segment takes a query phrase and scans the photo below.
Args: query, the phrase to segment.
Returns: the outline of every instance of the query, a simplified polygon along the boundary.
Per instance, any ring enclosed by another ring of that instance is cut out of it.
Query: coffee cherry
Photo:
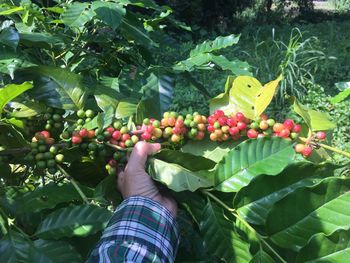
[[[52,117],[52,119],[56,122],[61,120],[62,119],[61,115],[57,114],[54,114]]]
[[[260,123],[259,127],[261,130],[265,130],[269,128],[269,125],[267,121],[266,120],[262,120]]]
[[[107,140],[111,138],[111,133],[109,131],[105,130],[103,133],[104,140],[105,139]]]
[[[93,118],[95,115],[94,111],[93,111],[89,109],[85,111],[85,114],[87,118]]]
[[[169,117],[168,120],[168,125],[172,127],[175,126],[176,120],[175,118],[171,117]]]
[[[47,146],[45,145],[39,145],[38,147],[38,151],[41,152],[46,152],[47,148]]]
[[[51,174],[55,174],[57,172],[57,168],[55,167],[50,167],[52,168],[48,168],[48,172]]]
[[[301,131],[301,126],[299,124],[295,124],[292,131],[296,133],[300,133]]]
[[[247,125],[245,122],[243,122],[239,121],[237,124],[237,128],[240,130],[242,130],[246,129]]]
[[[181,136],[177,134],[173,134],[171,137],[171,141],[174,143],[176,143],[180,142],[181,138]]]
[[[214,116],[217,120],[218,118],[223,116],[226,114],[221,110],[215,110],[214,115]]]
[[[193,121],[197,123],[198,124],[202,122],[202,118],[201,115],[195,115],[193,119]]]
[[[119,130],[115,130],[112,135],[112,138],[116,140],[119,140],[121,137],[121,132]]]
[[[240,112],[237,112],[236,114],[236,118],[238,122],[244,122],[245,118],[244,114]]]
[[[279,133],[280,132],[284,129],[284,125],[280,123],[275,123],[273,126],[273,130],[275,133]]]
[[[268,120],[268,116],[267,115],[263,113],[263,114],[260,115],[260,119],[263,121],[267,121]]]
[[[139,141],[139,137],[136,135],[132,135],[131,138],[131,142],[132,140],[133,144],[135,144]],[[162,131],[161,132],[162,134]]]
[[[297,153],[302,153],[304,150],[305,149],[305,145],[303,144],[296,144],[294,148]]]
[[[77,116],[80,118],[85,118],[86,114],[85,116],[85,111],[81,109],[77,111]]]
[[[259,124],[257,122],[253,122],[250,124],[250,128],[255,130],[259,129]]]
[[[117,130],[120,130],[122,127],[122,123],[119,121],[114,121],[113,124],[113,128]]]
[[[201,131],[205,131],[206,129],[206,127],[204,123],[199,123],[197,126],[198,130]]]
[[[80,130],[78,134],[79,134],[80,137],[85,138],[87,137],[89,133],[87,129],[84,128]]]
[[[40,161],[40,160],[44,160],[45,158],[44,153],[39,153],[35,155],[35,160]]]
[[[85,123],[86,122],[82,119],[78,119],[77,122],[78,127],[80,125],[84,125]]]
[[[217,119],[213,116],[209,116],[207,120],[210,125],[213,125],[216,120]]]
[[[56,166],[56,164],[55,160],[51,159],[46,162],[46,166],[49,168],[52,168]]]
[[[80,136],[76,135],[75,135],[73,136],[72,137],[72,143],[75,144],[80,144],[82,142],[82,138]]]
[[[144,132],[143,134],[142,132],[141,138],[146,141],[150,140],[152,136],[150,133],[146,132]]]
[[[133,147],[134,145],[132,141],[130,140],[132,139],[129,139],[125,141],[125,146],[128,147]]]
[[[154,137],[158,139],[161,138],[163,133],[161,129],[160,128],[156,128],[152,131],[154,132],[152,133]],[[174,129],[177,128],[175,129],[180,129],[178,128],[174,127]]]
[[[49,160],[49,159],[53,159],[54,158],[54,154],[50,152],[45,152],[44,155],[44,159]]]
[[[160,121],[156,120],[154,120],[152,124],[154,126],[152,127],[159,128],[160,126]]]
[[[45,169],[46,167],[46,162],[44,161],[38,161],[37,163],[37,167],[40,169]]]
[[[235,135],[239,134],[239,130],[240,131],[238,127],[233,127],[229,128],[229,131],[230,135],[234,136]]]
[[[149,118],[145,118],[143,121],[143,124],[148,125],[150,124],[150,119]]]
[[[253,129],[249,129],[247,132],[247,134],[248,138],[252,138],[251,139],[259,137],[258,136],[258,132],[257,131]]]
[[[125,142],[131,138],[129,134],[124,134],[121,136],[121,140],[124,142]]]
[[[321,141],[326,139],[326,134],[327,133],[320,131],[316,133],[316,138]]]
[[[289,130],[290,131],[292,131],[294,126],[294,121],[290,119],[286,119],[283,124],[285,128]]]
[[[286,128],[284,129],[283,129],[279,132],[279,136],[283,138],[288,138],[290,134],[290,130]]]
[[[120,131],[123,135],[124,134],[128,133],[129,131],[128,127],[124,126],[120,129]]]
[[[259,133],[257,137],[258,138],[262,138],[267,136],[263,133]]]
[[[303,149],[302,153],[304,157],[309,157],[312,153],[313,149],[309,146],[305,146],[304,151]]]
[[[175,127],[180,128],[182,128],[184,125],[184,121],[180,119],[178,119],[175,124]]]
[[[89,130],[88,132],[88,136],[86,136],[90,139],[94,138],[95,136],[95,131],[93,130]]]
[[[237,125],[237,124],[236,120],[232,117],[230,118],[228,118],[227,121],[227,125],[231,127],[233,127]]]

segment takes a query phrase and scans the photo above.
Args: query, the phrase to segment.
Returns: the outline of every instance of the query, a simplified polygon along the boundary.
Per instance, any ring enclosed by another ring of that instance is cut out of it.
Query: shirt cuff
[[[102,241],[133,242],[147,246],[148,250],[157,255],[165,261],[162,262],[174,262],[179,244],[179,232],[176,220],[169,210],[154,200],[140,196],[133,196],[124,200],[117,208],[102,237]]]

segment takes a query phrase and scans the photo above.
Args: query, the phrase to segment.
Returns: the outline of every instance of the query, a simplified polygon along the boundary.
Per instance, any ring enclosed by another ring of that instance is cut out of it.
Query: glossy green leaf
[[[0,249],[1,259],[3,262],[10,263],[27,263],[29,258],[30,258],[31,246],[32,245],[29,239],[26,238],[21,234],[17,232],[13,231],[9,231],[8,234],[3,237],[0,241]]]
[[[334,175],[334,171],[337,167],[331,164],[316,165],[308,162],[297,162],[299,163],[292,164],[286,168],[279,174],[273,177],[265,175],[258,177],[247,186],[241,189],[237,194],[234,200],[234,207],[241,216],[247,221],[251,223],[260,225],[265,223],[266,218],[269,211],[272,208],[273,204],[289,194],[302,187],[314,185],[318,183],[326,177]]]
[[[264,138],[247,140],[240,144],[229,152],[217,165],[215,169],[215,184],[217,190],[225,192],[237,192],[243,187],[247,185],[256,177],[263,174],[270,175],[274,175],[278,174],[289,164],[293,162],[295,154],[292,143],[284,139],[277,137],[270,138]]]
[[[335,124],[334,123],[330,121],[330,118],[328,114],[324,112],[319,112],[308,108],[300,103],[294,98],[294,111],[302,117],[305,122],[312,131],[327,130],[329,130],[335,128]]]
[[[266,222],[266,229],[267,233],[270,237],[278,246],[298,251],[306,245],[311,236],[318,233],[322,233],[329,235],[337,230],[350,228],[350,178],[331,177],[324,180],[319,184],[315,186],[298,189],[281,200],[274,204],[268,215]]]
[[[342,91],[332,98],[331,98],[330,102],[333,104],[335,104],[343,101],[349,97],[350,95],[350,83],[348,83],[348,88]]]
[[[157,46],[155,42],[152,40],[147,32],[144,28],[142,22],[138,20],[138,18],[133,14],[129,12],[128,11],[122,21],[122,23],[119,28],[126,39],[134,41],[142,45],[147,47],[152,46]]]
[[[46,110],[46,106],[43,104],[36,102],[30,101],[23,103],[15,101],[9,103],[9,105],[12,110],[12,112],[8,114],[12,117],[17,118],[25,118],[34,116],[38,115]]]
[[[4,121],[0,121],[0,144],[3,148],[7,149],[8,148],[13,148],[26,146],[29,144],[23,136],[21,132],[20,132],[12,125]]]
[[[229,141],[218,143],[211,140],[207,137],[206,138],[200,141],[194,141],[192,140],[187,142],[181,149],[182,152],[189,153],[195,155],[204,157],[213,161],[217,163],[217,162],[221,161],[226,154],[232,149],[238,145],[241,141]]]
[[[172,102],[173,96],[174,80],[171,76],[163,75],[158,76],[153,73],[147,78],[147,82],[141,89],[144,95],[142,101],[138,104],[137,115],[138,120],[142,122],[143,119],[147,117],[147,118],[152,117],[157,119],[161,118],[163,113],[168,110]]]
[[[113,202],[113,206],[119,204],[122,200],[121,194],[117,191],[117,180],[116,176],[112,175],[109,175],[100,182],[95,188],[93,198],[98,201],[102,203],[106,203]]]
[[[0,116],[5,105],[18,96],[29,89],[30,89],[34,86],[32,84],[28,82],[24,82],[24,83],[17,85],[19,84],[11,84],[7,85],[2,88],[0,88]]]
[[[14,28],[10,27],[2,30],[0,34],[0,43],[4,44],[4,45],[8,46],[14,50],[16,50],[17,47],[19,42],[19,35],[17,31]]]
[[[115,114],[116,118],[123,118],[131,116],[135,114],[136,114],[138,105],[136,100],[131,100],[123,100],[119,102]]]
[[[200,188],[213,186],[213,174],[204,169],[208,169],[213,163],[211,160],[189,154],[172,151],[164,154],[160,153],[159,156],[164,160],[158,159],[156,154],[153,158],[149,159],[149,172],[153,179],[161,182],[171,189],[177,192],[187,190],[194,191]],[[181,166],[182,162],[186,159],[185,166],[187,167]],[[202,166],[204,170],[199,170]]]
[[[237,76],[242,75],[246,75],[250,76],[251,75],[250,68],[249,64],[238,59],[230,60],[225,57],[226,56],[221,55],[217,56],[213,55],[211,55],[211,61],[223,70],[228,70],[233,74]]]
[[[207,53],[219,50],[233,45],[238,43],[240,36],[241,35],[236,35],[232,34],[224,37],[222,36],[217,37],[216,39],[212,41],[208,40],[203,42],[204,43],[197,45],[190,53],[190,57],[195,56],[201,53]]]
[[[58,185],[51,183],[39,188],[34,191],[26,193],[19,201],[19,204],[23,212],[38,212],[44,209],[50,209],[55,207],[61,203],[66,203],[77,200],[82,201],[81,197],[77,191],[72,184],[68,184]],[[91,197],[93,193],[93,190],[87,187],[80,185],[80,188],[84,193],[87,197]]]
[[[275,263],[276,261],[268,254],[264,251],[263,250],[259,250],[254,256],[250,262],[251,263]]]
[[[61,241],[55,241],[49,240],[51,241],[39,239],[35,241],[34,240],[33,244],[35,248],[35,253],[32,253],[29,262],[44,263],[53,263],[68,262],[73,263],[84,262],[77,250],[73,246],[67,242]]]
[[[30,80],[34,80],[34,87],[30,92],[32,96],[50,106],[57,108],[62,108],[68,110],[75,110],[83,108],[88,95],[86,89],[83,85],[81,76],[73,73],[65,69],[55,67],[43,66],[38,66],[36,67],[31,67],[22,69],[16,72],[16,76],[20,79]]]
[[[321,233],[313,236],[309,241],[307,245],[301,249],[299,253],[296,261],[297,263],[308,262],[322,263],[329,262],[347,262],[350,257],[350,230],[339,230],[328,236]]]
[[[132,5],[145,8],[149,8],[157,10],[161,8],[152,0],[119,0],[118,2],[125,5]]]
[[[115,109],[117,108],[120,97],[120,93],[116,89],[102,85],[97,85],[94,92],[94,96],[97,104],[103,111],[106,111],[109,107],[113,107]]]
[[[181,192],[176,192],[172,193],[172,194],[178,203],[187,210],[187,211],[198,225],[202,217],[202,213],[206,205],[205,198],[198,192],[183,191]]]
[[[20,33],[20,43],[26,46],[30,47],[34,47],[47,48],[47,49],[52,48],[53,45],[63,45],[64,43],[63,39],[45,32],[43,33],[31,32],[29,33]]]
[[[81,27],[92,19],[94,15],[94,12],[89,8],[89,4],[87,3],[85,3],[75,2],[68,6],[68,7],[61,15],[60,19],[64,22],[63,23],[72,28],[77,28]]]
[[[235,230],[235,226],[233,222],[228,221],[224,215],[223,211],[220,207],[215,204],[208,201],[207,205],[203,211],[202,220],[199,225],[200,231],[203,237],[204,241],[205,247],[209,252],[210,255],[216,256],[226,262],[250,262],[252,257],[249,251],[249,246],[246,242],[241,239]]]
[[[95,1],[92,4],[92,8],[96,14],[96,17],[106,24],[110,26],[113,30],[117,29],[121,23],[126,11],[125,10],[122,5],[115,3],[111,2],[107,2]]]
[[[5,10],[0,11],[0,15],[3,16],[9,15],[23,11],[25,9],[21,6],[17,7],[18,6],[7,6],[9,7]]]
[[[85,236],[93,234],[105,228],[112,214],[109,210],[100,207],[89,205],[77,205],[79,206],[68,207],[57,210],[50,214],[46,218],[39,226],[35,234],[37,236],[44,239],[59,239],[63,237],[81,236]]]
[[[233,86],[234,81],[235,77],[233,76],[228,76],[227,80],[226,80],[224,93],[222,93],[218,95],[210,100],[209,105],[210,112],[212,115],[214,111],[218,109],[220,109],[224,111],[227,115],[231,113],[232,113],[232,109],[230,108],[229,93],[230,90]]]

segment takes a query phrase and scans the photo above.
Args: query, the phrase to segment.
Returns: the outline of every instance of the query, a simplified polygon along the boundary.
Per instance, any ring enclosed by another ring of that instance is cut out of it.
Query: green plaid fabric
[[[179,230],[175,219],[171,213],[159,203],[147,198],[139,196],[135,196],[124,200],[116,210],[113,216],[103,234],[99,242],[92,252],[87,262],[91,263],[94,262],[104,263],[111,262],[174,262],[179,243]]]

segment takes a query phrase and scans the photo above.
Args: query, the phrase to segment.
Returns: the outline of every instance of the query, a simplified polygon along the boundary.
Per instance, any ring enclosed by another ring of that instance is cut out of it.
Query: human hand
[[[127,198],[131,196],[141,196],[149,198],[160,203],[166,208],[176,217],[177,209],[177,205],[174,199],[170,197],[161,194],[155,184],[151,177],[147,174],[145,170],[145,165],[147,160],[147,156],[160,150],[161,146],[157,143],[152,144],[141,141],[135,145],[124,171],[119,173],[118,178],[118,189],[122,194],[123,198]]]

